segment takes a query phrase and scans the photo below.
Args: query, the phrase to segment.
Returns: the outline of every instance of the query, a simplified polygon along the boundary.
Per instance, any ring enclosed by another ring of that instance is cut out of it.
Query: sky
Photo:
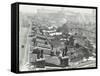
[[[83,8],[79,8],[65,7],[56,7],[48,6],[44,6],[30,5],[20,5],[20,10],[19,8],[20,12],[25,13],[33,13],[33,14],[37,13],[37,10],[40,10],[44,12],[54,12],[63,11],[61,10],[68,11],[66,10],[78,13],[84,13],[93,14],[93,10],[95,14],[95,9],[89,9]]]

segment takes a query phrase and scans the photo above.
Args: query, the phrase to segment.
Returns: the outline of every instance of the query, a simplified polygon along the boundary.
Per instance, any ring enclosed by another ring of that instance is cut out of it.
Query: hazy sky
[[[82,8],[78,8],[64,7],[57,7],[47,6],[43,6],[29,5],[20,5],[20,12],[27,13],[37,13],[37,10],[40,10],[44,12],[44,11],[47,12],[57,12],[61,10],[65,10],[64,11],[68,10],[74,12],[79,12],[77,13],[81,12],[79,13],[85,13],[92,14],[94,10],[95,13],[95,9],[90,9]]]

